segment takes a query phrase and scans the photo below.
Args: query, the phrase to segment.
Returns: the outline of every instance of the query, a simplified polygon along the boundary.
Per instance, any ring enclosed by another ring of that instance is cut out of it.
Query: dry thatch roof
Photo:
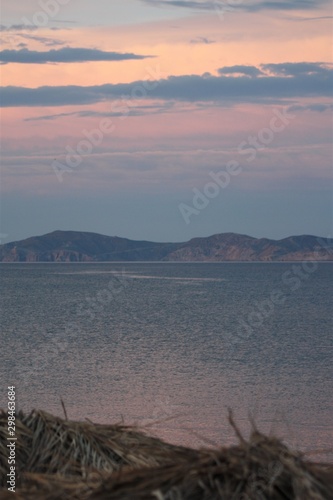
[[[112,425],[102,425],[89,422],[78,422],[66,420],[41,411],[34,411],[27,415],[20,411],[16,416],[17,458],[17,465],[20,471],[47,474],[58,473],[65,477],[72,476],[78,476],[85,478],[88,472],[94,471],[115,472],[126,466],[138,468],[152,466],[173,461],[173,457],[177,456],[177,460],[186,459],[188,451],[186,448],[175,446],[165,443],[158,439],[148,436],[134,428],[118,424]],[[6,412],[0,412],[0,477],[5,477],[5,472],[8,468],[7,459],[8,451],[5,447],[5,440],[7,436],[7,416]]]
[[[288,500],[333,500],[333,466],[307,462],[301,455],[290,450],[278,439],[264,436],[255,429],[249,441],[245,441],[234,426],[239,438],[239,445],[213,450],[197,450],[171,445],[142,433],[138,429],[121,425],[100,425],[89,422],[74,422],[39,411],[34,411],[30,414],[18,413],[16,422],[18,487],[15,497],[19,500],[57,499],[104,500],[112,499],[197,500],[233,499],[238,500]],[[12,493],[7,492],[6,481],[8,451],[6,447],[7,427],[7,414],[0,411],[0,498],[12,498]]]

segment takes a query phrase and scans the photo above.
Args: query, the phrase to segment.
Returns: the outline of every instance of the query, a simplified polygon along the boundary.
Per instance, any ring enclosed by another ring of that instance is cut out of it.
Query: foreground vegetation
[[[16,464],[17,482],[15,494],[7,490],[8,450],[6,443],[8,430],[7,412],[0,411],[0,499],[14,498],[21,500],[55,499],[103,500],[112,499],[203,500],[227,499],[240,500],[284,500],[288,499],[307,500],[333,499],[333,465],[308,462],[300,453],[288,449],[278,438],[264,436],[254,429],[249,440],[243,439],[230,415],[230,421],[238,437],[238,445],[213,449],[192,449],[168,444],[135,428],[122,425],[101,425],[90,422],[76,422],[60,418],[41,411],[34,411],[28,415],[20,411],[16,416]]]

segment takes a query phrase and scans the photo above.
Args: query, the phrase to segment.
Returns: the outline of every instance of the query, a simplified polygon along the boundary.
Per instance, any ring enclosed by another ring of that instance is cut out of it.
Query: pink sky
[[[144,1],[128,0],[129,14],[121,2],[116,1],[111,6],[103,0],[99,0],[99,10],[94,13],[86,0],[79,5],[73,0],[43,27],[22,28],[22,18],[32,19],[41,8],[37,2],[29,7],[19,0],[15,5],[5,0],[3,6],[1,86],[7,87],[1,117],[2,134],[3,192],[6,196],[59,195],[59,186],[52,167],[54,159],[64,161],[69,146],[75,150],[87,131],[99,128],[103,120],[111,118],[114,128],[87,156],[76,175],[65,174],[67,192],[108,192],[129,193],[138,188],[155,195],[162,185],[171,192],[188,199],[193,187],[200,188],[210,170],[217,170],[232,158],[244,162],[238,151],[239,145],[268,126],[276,110],[288,109],[295,116],[281,133],[275,133],[270,144],[260,150],[250,165],[245,161],[243,172],[236,183],[239,189],[249,192],[271,190],[275,183],[283,189],[302,185],[308,190],[325,188],[331,180],[331,98],[326,90],[332,62],[331,42],[332,38],[329,2],[313,2],[313,8],[295,9],[295,3],[288,9],[266,7],[271,2],[248,2],[261,8],[245,11],[241,1],[239,9],[225,13],[223,21],[215,11],[173,7],[164,2],[155,7]],[[92,62],[85,55],[80,62],[28,63],[30,57],[51,56],[53,51],[67,53],[69,48],[96,51],[103,54],[111,52],[153,57]],[[112,83],[117,96],[80,102],[82,91]],[[156,90],[124,98],[119,84],[127,84],[126,95],[147,79],[153,80],[155,75]],[[65,105],[53,105],[52,95],[56,96],[56,87],[62,87],[59,96],[66,95],[72,85],[77,86],[73,101]],[[25,89],[33,89],[39,103],[45,86],[51,88],[48,104],[38,105],[23,96]],[[223,68],[236,66],[256,68],[262,72],[258,77],[247,77],[235,70],[228,74]],[[210,77],[214,89],[220,83],[226,86],[226,94],[211,95],[200,89]],[[123,106],[126,100],[129,111],[123,116],[113,116],[116,103]],[[244,80],[244,95],[234,95],[232,81],[237,85],[240,78]],[[261,79],[272,76],[272,84],[265,87],[262,95],[252,84],[261,86]],[[282,77],[292,90],[280,93],[278,80]],[[23,99],[22,105],[17,105],[11,86],[17,87],[17,95]],[[314,68],[302,69],[300,63],[312,63]],[[13,62],[19,54],[23,62]],[[271,69],[263,65],[279,65]]]

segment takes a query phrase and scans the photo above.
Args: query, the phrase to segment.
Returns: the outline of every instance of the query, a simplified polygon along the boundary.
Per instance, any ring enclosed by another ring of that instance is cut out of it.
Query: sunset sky
[[[225,232],[236,232],[259,237],[281,238],[294,234],[332,235],[333,210],[332,141],[332,1],[322,0],[43,0],[1,0],[1,43],[0,47],[1,81],[1,244],[58,229],[88,231],[137,239],[160,241],[185,241],[193,237]]]

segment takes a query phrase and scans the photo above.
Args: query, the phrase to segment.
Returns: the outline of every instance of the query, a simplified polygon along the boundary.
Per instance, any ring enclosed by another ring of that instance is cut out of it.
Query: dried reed
[[[264,436],[255,429],[248,441],[243,438],[230,416],[230,421],[239,439],[239,445],[214,449],[197,450],[169,444],[149,436],[135,428],[122,425],[101,425],[88,422],[76,422],[60,418],[41,411],[34,411],[29,414],[18,412],[16,422],[16,435],[17,439],[16,460],[18,478],[16,496],[17,500],[75,500],[104,500],[115,499],[142,500],[219,500],[223,499],[246,500],[333,500],[333,465],[309,463],[300,453],[292,451],[277,438]],[[8,451],[6,447],[7,414],[0,410],[0,499],[12,498],[13,494],[7,491],[6,482]]]

